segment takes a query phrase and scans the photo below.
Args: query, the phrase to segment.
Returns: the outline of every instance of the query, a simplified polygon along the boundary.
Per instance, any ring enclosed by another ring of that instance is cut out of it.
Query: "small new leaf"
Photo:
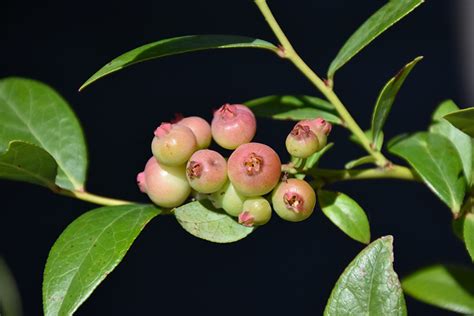
[[[150,205],[124,205],[120,206],[103,207],[85,213],[68,226],[55,243],[50,252],[45,268],[43,286],[43,303],[45,316],[72,315],[78,308],[92,293],[95,289],[121,261],[133,242],[148,222],[160,213],[159,209]]]
[[[358,53],[382,33],[401,19],[407,15],[425,1],[423,0],[391,0],[361,25],[352,36],[346,42],[330,65],[328,72],[328,78],[333,79],[335,72],[343,66]]]
[[[80,87],[80,91],[92,83],[103,77],[137,63],[162,57],[190,52],[212,49],[235,48],[258,48],[272,51],[278,53],[278,48],[274,45],[268,42],[258,39],[241,36],[225,35],[190,35],[179,37],[165,39],[138,47],[112,60],[104,66],[91,77]]]
[[[250,100],[243,103],[251,108],[256,116],[270,118],[278,120],[292,120],[296,121],[321,117],[329,122],[336,124],[343,124],[332,104],[322,99],[316,97],[301,95],[294,96],[292,95],[273,95]]]
[[[465,267],[450,265],[433,265],[419,270],[403,279],[402,284],[405,293],[420,301],[451,311],[463,314],[474,315],[474,271]]]
[[[474,137],[474,107],[464,109],[454,112],[448,114],[443,117],[457,128],[463,132],[467,134],[472,137]]]
[[[189,203],[175,209],[174,213],[180,225],[189,233],[199,238],[216,243],[228,243],[237,241],[246,237],[255,230],[253,227],[248,227],[240,224],[234,219],[228,215],[213,207],[212,203],[206,200],[202,200]]]
[[[420,56],[414,59],[414,60],[407,64],[399,71],[397,75],[390,79],[386,84],[381,91],[379,95],[373,112],[372,121],[372,140],[374,144],[380,134],[388,116],[392,106],[399,91],[406,79],[409,74],[414,67],[423,57]]]
[[[338,227],[351,238],[362,243],[368,244],[370,241],[370,228],[368,219],[364,211],[357,202],[356,202],[348,196],[342,193],[322,190],[318,192],[319,203],[324,214]]]
[[[367,315],[402,316],[407,314],[404,297],[398,277],[393,268],[393,236],[385,236],[373,242],[362,251],[347,267],[338,280],[332,292],[325,309],[324,314],[326,316]]]

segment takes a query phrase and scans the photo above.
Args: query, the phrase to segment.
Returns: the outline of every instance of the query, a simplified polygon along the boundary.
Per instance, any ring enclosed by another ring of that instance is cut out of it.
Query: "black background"
[[[288,63],[265,51],[253,50],[219,50],[170,57],[137,65],[100,81],[78,94],[77,88],[107,61],[132,48],[163,38],[189,34],[217,33],[246,35],[276,41],[252,1],[135,1],[120,5],[116,2],[78,1],[11,1],[1,4],[0,76],[27,76],[43,81],[56,88],[72,105],[83,125],[89,146],[88,190],[95,193],[143,202],[147,199],[136,188],[135,177],[150,155],[149,145],[154,128],[162,121],[171,119],[176,112],[210,118],[212,110],[226,102],[236,103],[271,94],[318,94],[303,76]],[[340,232],[319,210],[309,220],[296,224],[284,222],[275,216],[270,223],[243,241],[234,244],[218,245],[197,239],[188,234],[170,217],[158,217],[144,230],[120,265],[78,311],[76,315],[257,315],[320,315],[333,285],[344,268],[363,247]],[[403,65],[418,55],[426,56],[408,79],[397,100],[385,129],[387,139],[400,133],[425,129],[435,106],[445,98],[453,98],[462,108],[471,105],[462,84],[461,42],[458,38],[456,1],[429,1],[425,5],[377,40],[340,71],[336,78],[336,90],[363,127],[369,127],[371,111],[379,89]],[[423,185],[399,181],[362,182],[334,185],[361,203],[370,218],[373,239],[391,233],[395,238],[395,268],[401,277],[424,265],[440,262],[470,263],[462,244],[451,234],[450,211]],[[0,185],[1,207],[0,251],[10,266],[18,282],[26,315],[41,315],[41,291],[42,273],[49,249],[64,228],[81,214],[93,208],[90,204],[54,195],[44,189],[26,184],[1,181]],[[318,73],[323,73],[347,37],[373,12],[381,6],[381,1],[276,1],[269,1],[274,12],[297,50]],[[347,141],[348,132],[336,127],[331,137],[337,145],[322,163],[324,167],[342,167],[345,162],[363,155],[363,151]],[[257,140],[273,145],[287,159],[282,143],[292,123],[260,120]],[[407,298],[408,309],[411,315],[443,315],[447,313]]]

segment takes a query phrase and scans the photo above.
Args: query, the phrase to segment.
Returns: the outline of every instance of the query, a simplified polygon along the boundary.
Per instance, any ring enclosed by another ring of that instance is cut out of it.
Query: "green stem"
[[[396,179],[412,181],[422,181],[414,172],[414,171],[406,167],[395,165],[393,165],[387,168],[356,169],[349,170],[315,169],[308,170],[307,174],[308,174],[319,180],[320,180],[326,184],[335,182],[344,181],[376,179]]]
[[[55,190],[55,193],[66,196],[89,202],[100,205],[111,206],[121,205],[128,204],[135,204],[134,202],[105,197],[86,192],[72,191],[67,190],[63,189],[58,189],[60,190]]]
[[[347,127],[358,139],[362,145],[370,155],[374,157],[378,166],[383,167],[387,166],[390,163],[384,155],[380,151],[376,150],[369,139],[364,132],[353,118],[339,98],[334,92],[331,87],[332,84],[327,85],[304,61],[296,52],[273,15],[265,0],[255,0],[255,2],[258,7],[281,44],[281,48],[279,55],[284,58],[289,59],[313,84],[334,106]]]

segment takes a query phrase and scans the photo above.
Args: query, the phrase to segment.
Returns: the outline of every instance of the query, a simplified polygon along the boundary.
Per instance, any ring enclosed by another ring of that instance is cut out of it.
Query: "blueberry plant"
[[[362,129],[335,92],[335,73],[383,32],[422,4],[423,0],[391,0],[369,18],[348,40],[331,63],[324,79],[315,73],[297,53],[276,20],[265,0],[254,1],[276,37],[277,45],[263,40],[240,36],[214,35],[193,35],[166,39],[136,48],[112,60],[85,82],[81,90],[109,74],[143,61],[170,55],[209,49],[253,48],[266,50],[295,66],[327,100],[309,96],[268,96],[237,104],[224,104],[214,112],[211,124],[196,115],[158,124],[148,152],[142,156],[146,164],[137,177],[138,189],[149,196],[150,204],[142,204],[92,194],[85,189],[87,162],[86,146],[80,124],[65,100],[49,87],[39,82],[22,78],[7,78],[0,80],[0,177],[44,186],[56,193],[103,206],[83,214],[67,227],[52,247],[44,271],[43,294],[44,314],[49,315],[72,315],[122,259],[145,225],[158,215],[174,216],[179,224],[192,235],[216,243],[236,242],[254,232],[269,221],[274,211],[281,220],[300,222],[320,211],[344,233],[354,240],[368,245],[345,269],[333,289],[324,311],[324,315],[407,315],[403,292],[424,302],[459,313],[474,314],[474,298],[472,294],[474,270],[460,266],[434,265],[422,268],[400,281],[393,268],[392,236],[382,236],[372,241],[367,217],[360,205],[344,193],[327,190],[326,186],[334,182],[383,178],[393,178],[425,184],[451,210],[453,231],[465,245],[469,255],[474,259],[474,187],[473,166],[474,108],[460,109],[453,101],[445,101],[435,108],[431,124],[426,130],[393,138],[384,148],[383,128],[396,97],[407,77],[422,58],[418,57],[405,65],[381,90],[375,104],[370,129]],[[331,151],[331,129],[349,129],[352,139],[366,151],[366,155],[346,163],[343,169],[322,169],[317,166]],[[296,121],[284,142],[292,161],[282,162],[278,153],[266,144],[254,142],[258,117]],[[406,160],[406,166],[394,164],[387,152]],[[216,150],[208,149],[214,140]]]

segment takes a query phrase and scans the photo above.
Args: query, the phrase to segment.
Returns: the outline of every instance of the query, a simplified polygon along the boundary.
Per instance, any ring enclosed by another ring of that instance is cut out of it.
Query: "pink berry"
[[[214,112],[214,116],[211,125],[212,136],[217,143],[222,147],[228,149],[234,149],[243,144],[248,143],[252,140],[256,132],[256,120],[252,111],[246,106],[239,104],[225,104]]]
[[[240,146],[232,153],[228,161],[228,175],[230,180],[238,192],[247,197],[264,195],[272,190],[276,185],[280,179],[281,167],[281,162],[277,154],[273,149],[266,145],[258,143],[248,143]]]
[[[322,118],[315,118],[317,119],[299,121],[299,124],[308,126],[318,139],[320,148],[321,150],[327,143],[327,137],[331,131],[332,129],[332,125],[328,122]]]
[[[183,125],[191,129],[195,136],[197,141],[197,145],[198,149],[203,149],[209,147],[212,139],[211,128],[208,122],[202,118],[196,116],[187,117],[183,118],[176,123],[179,125]]]
[[[223,156],[212,150],[204,149],[196,152],[192,155],[187,164],[186,173],[187,178],[192,188],[200,193],[212,193],[217,191],[225,185],[227,178],[227,163]]]
[[[318,138],[308,125],[297,123],[287,137],[285,142],[287,150],[291,156],[299,158],[306,158],[310,156],[321,149]]]
[[[138,184],[141,191],[147,194],[152,201],[159,206],[169,208],[175,207],[181,205],[187,198],[191,192],[191,188],[187,181],[184,166],[168,166],[160,165],[154,157],[151,157],[148,161],[143,172],[139,173],[137,177]]]
[[[280,183],[273,192],[272,197],[272,202],[275,212],[282,218],[289,221],[296,222],[302,221],[308,218],[313,212],[316,202],[316,195],[314,190],[306,181],[292,178]]]
[[[152,142],[152,151],[154,156],[162,165],[175,166],[184,165],[191,156],[197,149],[197,141],[191,129],[183,125],[172,124],[168,123],[162,123],[155,131],[155,136]]]

